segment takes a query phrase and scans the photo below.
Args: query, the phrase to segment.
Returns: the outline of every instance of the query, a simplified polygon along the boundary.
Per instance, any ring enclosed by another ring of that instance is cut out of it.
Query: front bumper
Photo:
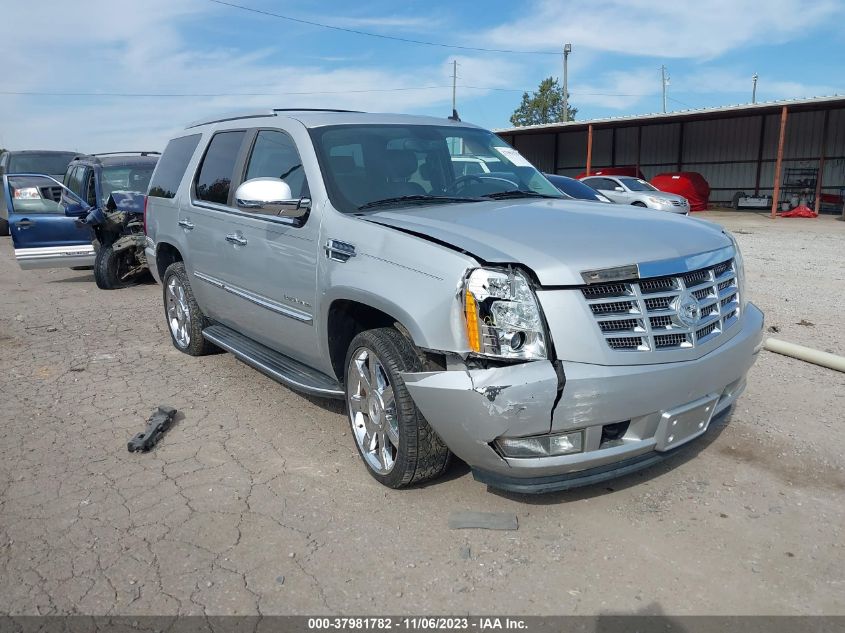
[[[527,492],[545,492],[595,483],[650,466],[673,449],[707,432],[708,423],[676,442],[667,446],[668,425],[674,411],[699,401],[714,403],[707,421],[727,409],[744,389],[746,375],[761,348],[763,315],[753,304],[746,305],[737,334],[715,350],[695,360],[650,365],[620,366],[562,362],[565,382],[558,400],[559,378],[551,361],[539,361],[490,369],[413,373],[403,375],[408,391],[427,420],[453,452],[471,466],[476,478],[495,487]],[[579,430],[584,430],[584,451],[571,455],[531,458],[506,458],[492,444],[499,436],[518,437]],[[603,426],[628,423],[623,437],[611,441],[603,440]]]

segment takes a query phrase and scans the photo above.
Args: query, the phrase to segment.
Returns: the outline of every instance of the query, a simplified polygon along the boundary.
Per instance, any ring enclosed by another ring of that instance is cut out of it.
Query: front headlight
[[[664,198],[659,197],[655,197],[649,196],[647,199],[653,204],[659,205],[660,206],[664,205],[671,204],[669,200]]]
[[[527,277],[519,271],[511,269],[505,270],[475,269],[465,279],[463,296],[468,342],[471,350],[482,355],[513,359],[531,360],[547,358],[547,344],[545,330],[538,302]]]
[[[13,197],[16,199],[41,199],[42,197],[37,187],[24,187],[13,189]]]
[[[734,236],[730,232],[725,231],[726,234],[730,239],[733,245],[735,251],[734,260],[734,265],[737,277],[737,286],[739,290],[740,302],[741,309],[744,309],[747,302],[746,291],[746,280],[743,256],[742,256],[740,248]]]

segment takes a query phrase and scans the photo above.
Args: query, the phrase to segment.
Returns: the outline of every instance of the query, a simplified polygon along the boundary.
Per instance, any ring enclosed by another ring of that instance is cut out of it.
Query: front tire
[[[347,353],[345,381],[347,410],[352,434],[359,452],[370,474],[383,485],[396,489],[434,479],[445,473],[449,465],[451,453],[417,408],[410,395],[401,376],[402,372],[421,371],[421,363],[410,342],[394,328],[381,328],[362,332],[354,338]]]
[[[130,281],[121,278],[128,271],[127,262],[127,256],[126,251],[116,253],[111,246],[102,246],[96,253],[94,269],[94,275],[96,284],[98,288],[107,290],[124,288],[134,284]]]
[[[646,204],[640,201],[636,201],[630,204],[633,206],[642,207],[642,208],[646,208],[647,206]]]
[[[201,356],[215,352],[218,348],[202,337],[202,330],[209,325],[208,319],[201,311],[194,297],[183,262],[179,261],[168,266],[162,279],[164,310],[173,344],[179,351],[192,356]]]

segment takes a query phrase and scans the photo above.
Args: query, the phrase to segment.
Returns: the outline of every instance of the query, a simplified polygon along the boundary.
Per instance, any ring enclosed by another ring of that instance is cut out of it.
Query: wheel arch
[[[165,272],[170,265],[178,261],[184,261],[181,253],[177,247],[170,243],[166,242],[159,242],[156,246],[156,269],[158,273],[158,278],[162,280]]]
[[[325,343],[334,373],[340,381],[344,380],[346,355],[349,345],[357,334],[366,330],[382,327],[394,327],[407,338],[412,345],[416,345],[423,340],[423,336],[416,323],[406,312],[394,304],[390,304],[380,297],[370,296],[359,296],[354,294],[336,297],[328,302],[323,321],[325,325]]]

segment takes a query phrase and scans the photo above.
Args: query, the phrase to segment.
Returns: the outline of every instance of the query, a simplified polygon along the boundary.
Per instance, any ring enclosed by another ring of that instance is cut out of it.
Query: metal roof
[[[828,96],[764,102],[753,104],[740,104],[710,108],[690,109],[664,113],[654,113],[642,115],[629,115],[586,120],[495,129],[496,134],[517,134],[552,131],[572,131],[585,128],[589,125],[605,127],[619,127],[640,124],[654,124],[685,120],[695,120],[759,114],[779,111],[785,105],[791,110],[809,110],[845,107],[845,95]]]

